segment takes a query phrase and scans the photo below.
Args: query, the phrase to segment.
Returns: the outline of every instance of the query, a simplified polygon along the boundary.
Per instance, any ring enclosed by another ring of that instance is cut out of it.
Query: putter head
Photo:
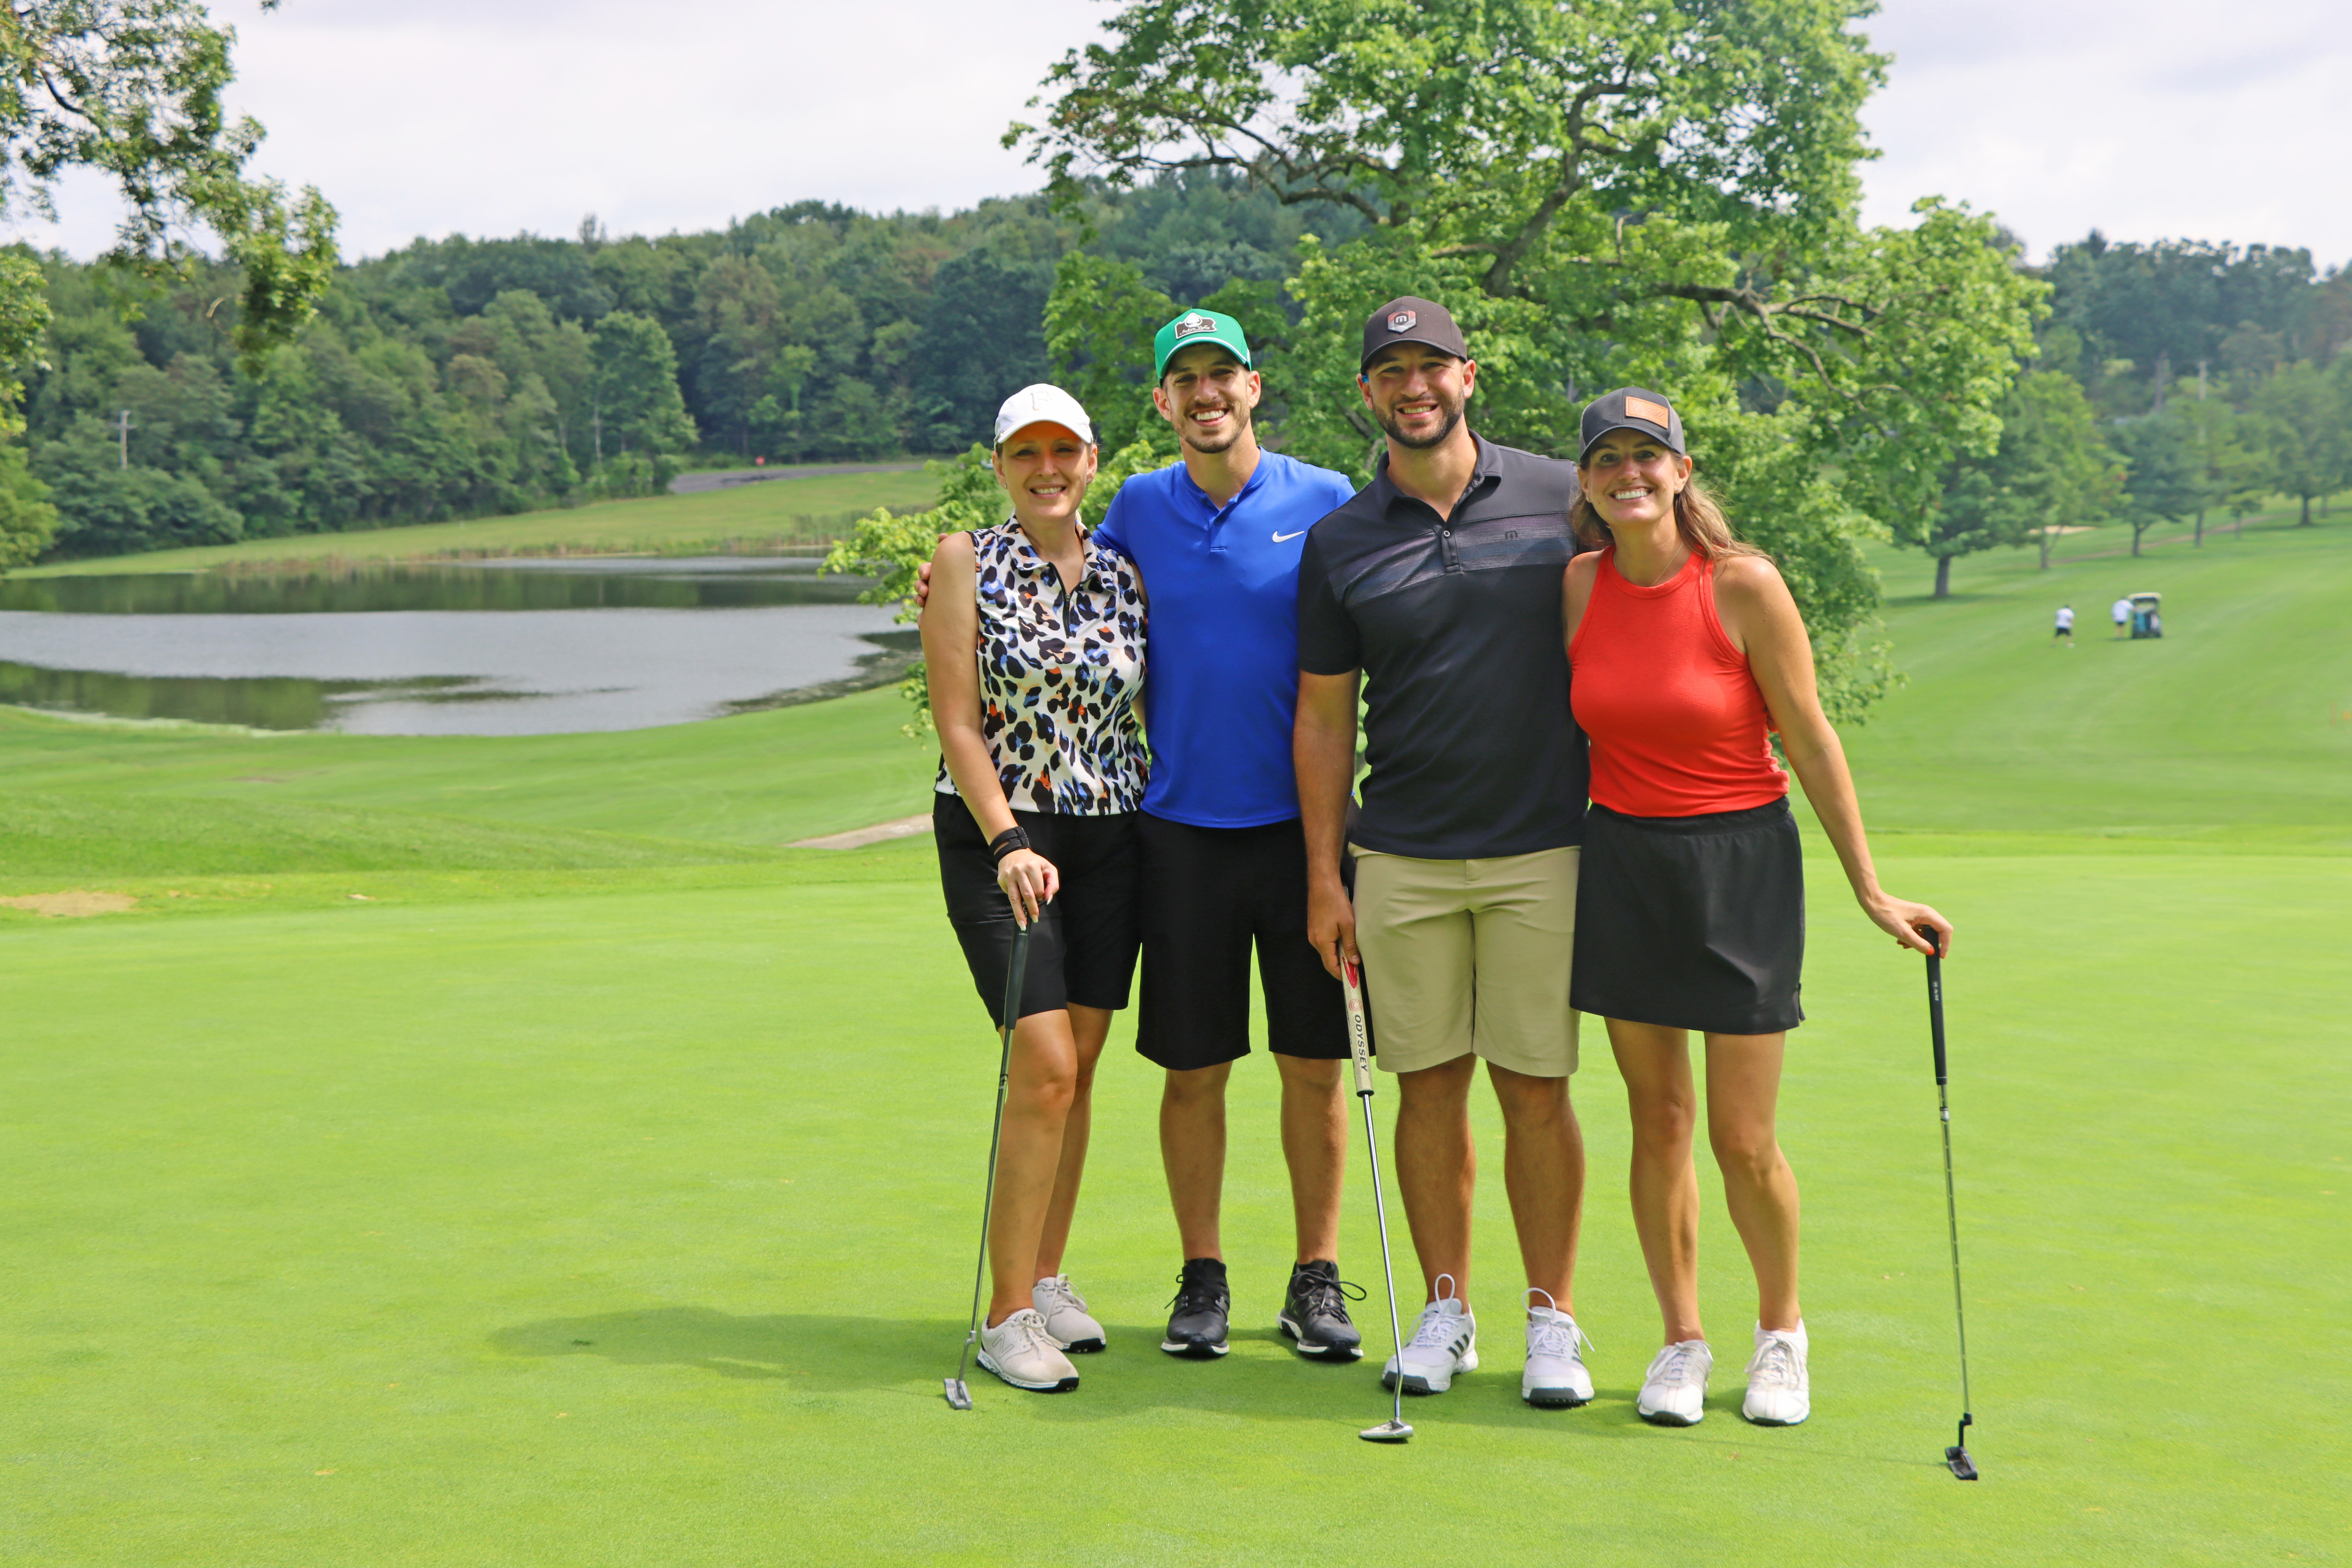
[[[972,1408],[972,1402],[964,1380],[960,1377],[943,1379],[945,1399],[951,1408],[958,1410],[969,1410]]]
[[[1948,1467],[1957,1479],[1966,1481],[1973,1481],[1979,1479],[1978,1472],[1970,1457],[1964,1447],[1947,1447],[1945,1453],[1945,1459]]]
[[[1413,1435],[1412,1426],[1393,1418],[1379,1425],[1360,1431],[1359,1436],[1368,1442],[1391,1444],[1406,1443]]]

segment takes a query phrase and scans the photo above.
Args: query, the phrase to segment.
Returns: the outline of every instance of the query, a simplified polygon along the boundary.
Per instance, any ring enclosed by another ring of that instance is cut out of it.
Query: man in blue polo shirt
[[[1345,477],[1260,448],[1252,423],[1262,388],[1243,329],[1231,317],[1195,309],[1166,323],[1156,335],[1154,405],[1180,437],[1181,461],[1124,484],[1098,531],[1140,566],[1150,603],[1144,716],[1154,761],[1141,816],[1144,956],[1137,1049],[1167,1071],[1160,1113],[1160,1145],[1184,1258],[1163,1351],[1200,1358],[1225,1354],[1230,1299],[1218,1228],[1226,1140],[1224,1098],[1232,1063],[1249,1053],[1249,967],[1254,945],[1282,1089],[1281,1132],[1293,1194],[1297,1249],[1279,1323],[1303,1355],[1344,1362],[1360,1355],[1360,1336],[1347,1316],[1336,1266],[1338,1218],[1348,1131],[1340,1066],[1349,1054],[1341,992],[1307,941],[1306,853],[1291,746],[1298,688],[1297,583],[1307,531],[1354,493]]]

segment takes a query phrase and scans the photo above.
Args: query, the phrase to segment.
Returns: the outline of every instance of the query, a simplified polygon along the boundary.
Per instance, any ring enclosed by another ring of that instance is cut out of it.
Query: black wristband
[[[1005,858],[1013,852],[1030,847],[1030,841],[1024,828],[1017,824],[991,841],[988,847],[994,863],[1000,866]]]

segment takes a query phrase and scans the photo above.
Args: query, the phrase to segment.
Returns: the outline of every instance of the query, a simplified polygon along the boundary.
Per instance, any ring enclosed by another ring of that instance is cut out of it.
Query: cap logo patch
[[[1172,336],[1179,341],[1192,335],[1214,331],[1217,325],[1214,320],[1204,314],[1196,312],[1186,317],[1175,324]]]
[[[1402,310],[1391,313],[1387,320],[1387,327],[1393,333],[1401,333],[1412,330],[1417,324],[1417,312],[1410,310]]]
[[[1673,417],[1670,409],[1664,405],[1645,399],[1629,395],[1625,400],[1625,411],[1628,417],[1646,420],[1662,427],[1669,427]]]

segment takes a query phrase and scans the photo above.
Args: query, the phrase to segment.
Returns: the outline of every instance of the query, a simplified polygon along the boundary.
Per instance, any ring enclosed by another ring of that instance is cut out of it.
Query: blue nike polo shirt
[[[1355,488],[1340,474],[1265,452],[1243,489],[1221,510],[1180,463],[1125,482],[1097,532],[1139,567],[1150,598],[1143,715],[1154,760],[1143,809],[1165,819],[1203,827],[1250,827],[1290,820],[1300,816],[1291,744],[1298,683],[1297,603],[1300,563],[1307,530],[1352,497]]]

